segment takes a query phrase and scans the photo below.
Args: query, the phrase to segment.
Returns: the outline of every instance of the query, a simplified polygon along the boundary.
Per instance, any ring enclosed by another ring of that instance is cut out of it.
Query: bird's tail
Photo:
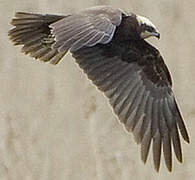
[[[67,16],[47,15],[35,14],[29,13],[17,12],[11,22],[11,23],[14,27],[10,30],[8,34],[15,45],[23,45],[22,50],[25,54],[30,54],[30,56],[45,62],[49,62],[53,64],[57,64],[60,60],[66,53],[67,52],[60,52],[59,53],[57,49],[52,49],[52,45],[55,41],[54,38],[51,33],[49,25],[62,19],[66,17]]]

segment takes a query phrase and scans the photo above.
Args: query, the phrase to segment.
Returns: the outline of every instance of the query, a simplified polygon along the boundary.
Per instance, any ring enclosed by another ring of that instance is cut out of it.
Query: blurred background
[[[195,136],[195,61],[194,57],[195,45],[195,4],[194,0],[183,1],[177,0],[110,0],[54,0],[0,0],[0,118],[0,180],[7,180],[97,180],[146,180],[175,180],[195,180],[195,144],[193,136]],[[23,55],[20,51],[20,47],[13,47],[6,34],[11,27],[10,22],[16,11],[58,14],[72,13],[91,6],[106,4],[132,12],[149,17],[158,28],[161,33],[160,41],[154,39],[150,40],[160,51],[171,72],[174,83],[174,91],[185,121],[191,140],[189,145],[182,140],[184,159],[183,164],[179,164],[174,156],[173,161],[173,172],[169,173],[166,168],[163,159],[161,165],[160,173],[155,173],[151,153],[145,166],[142,162],[140,156],[140,146],[136,145],[132,135],[126,133],[113,114],[107,100],[90,82],[75,63],[73,59],[69,53],[60,64],[56,66],[35,61],[31,57]]]

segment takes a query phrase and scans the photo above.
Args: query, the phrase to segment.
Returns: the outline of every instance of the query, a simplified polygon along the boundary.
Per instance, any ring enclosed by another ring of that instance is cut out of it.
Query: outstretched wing
[[[97,86],[99,90],[103,91],[108,98],[113,108],[121,123],[123,123],[127,131],[133,132],[136,142],[141,144],[141,157],[144,162],[146,162],[151,142],[152,139],[153,143],[153,156],[155,168],[157,171],[159,170],[161,154],[161,147],[162,145],[166,164],[169,171],[172,169],[172,157],[171,142],[173,143],[173,147],[177,158],[182,163],[182,154],[180,140],[178,131],[178,127],[183,138],[189,143],[189,138],[183,121],[176,103],[171,87],[171,79],[167,68],[163,61],[162,57],[159,55],[148,54],[142,55],[131,48],[124,49],[121,45],[116,49],[109,44],[107,46],[99,45],[95,47],[88,48],[84,48],[74,53],[73,54],[77,62],[87,75],[90,80]]]
[[[83,47],[90,47],[95,45],[99,43],[102,44],[106,44],[111,41],[115,31],[116,27],[120,25],[122,18],[122,11],[118,9],[114,9],[110,7],[106,6],[99,6],[84,10],[77,14],[73,14],[65,18],[50,25],[51,29],[56,41],[53,45],[53,49],[59,49],[60,52],[66,51],[70,49],[71,53]]]
[[[90,8],[76,14],[72,14],[64,16],[50,15],[45,15],[29,13],[25,13],[17,12],[11,23],[15,27],[9,31],[10,38],[14,43],[16,45],[23,45],[22,52],[29,54],[33,57],[40,60],[45,62],[49,62],[56,65],[69,50],[73,52],[83,47],[90,47],[95,45],[99,43],[102,44],[106,44],[111,41],[115,31],[116,27],[120,25],[122,18],[123,10],[116,9],[106,6],[99,6],[97,7]]]
[[[50,24],[60,20],[60,19],[65,18],[68,16],[48,15],[50,14],[44,15],[31,13],[17,12],[11,22],[11,23],[14,27],[10,30],[8,34],[15,45],[23,45],[22,50],[25,54],[29,54],[33,57],[40,60],[40,61],[49,62],[53,64],[57,64],[62,58],[66,53],[67,52],[60,52],[56,49],[54,49],[50,46],[54,43],[54,39],[51,34],[49,26]]]

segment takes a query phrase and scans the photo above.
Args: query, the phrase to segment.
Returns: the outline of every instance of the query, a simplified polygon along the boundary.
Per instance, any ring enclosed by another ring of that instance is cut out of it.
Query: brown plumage
[[[172,91],[172,82],[170,74],[158,50],[143,39],[152,36],[161,37],[153,24],[147,19],[132,13],[128,14],[121,10],[105,6],[101,6],[88,9],[77,13],[64,16],[34,14],[28,13],[16,13],[15,17],[12,21],[13,29],[9,31],[10,39],[17,45],[23,45],[22,51],[41,61],[57,64],[66,53],[70,50],[79,65],[87,75],[90,80],[107,96],[112,107],[119,120],[124,126],[126,130],[132,132],[137,143],[141,145],[141,159],[146,162],[151,142],[153,145],[153,157],[155,169],[159,171],[162,147],[167,168],[170,172],[172,169],[172,145],[178,162],[182,162],[182,153],[178,128],[185,141],[189,142],[189,138],[182,117],[180,113]]]

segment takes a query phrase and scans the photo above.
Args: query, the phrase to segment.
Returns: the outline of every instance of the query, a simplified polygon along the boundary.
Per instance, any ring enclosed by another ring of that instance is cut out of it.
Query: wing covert
[[[90,47],[95,45],[99,43],[102,44],[106,44],[111,41],[115,31],[116,27],[120,25],[122,18],[122,11],[118,9],[114,9],[110,7],[106,6],[97,6],[99,7],[90,8],[80,12],[80,13],[71,15],[66,18],[52,24],[50,26],[52,29],[52,33],[55,37],[56,42],[52,45],[54,49],[58,48],[60,52],[69,50],[73,52],[83,47]]]

